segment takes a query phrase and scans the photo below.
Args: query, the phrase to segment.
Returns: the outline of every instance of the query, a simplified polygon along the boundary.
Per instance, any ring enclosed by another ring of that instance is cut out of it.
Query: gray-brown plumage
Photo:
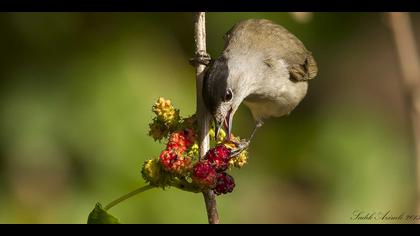
[[[271,21],[263,19],[252,19],[239,22],[225,34],[225,48],[221,55],[207,70],[203,86],[203,96],[206,106],[213,116],[216,126],[216,133],[224,123],[230,136],[233,116],[239,106],[243,102],[249,107],[258,125],[262,124],[262,120],[271,117],[279,117],[290,113],[306,95],[309,80],[314,78],[317,74],[317,65],[312,55],[298,38],[281,26]]]

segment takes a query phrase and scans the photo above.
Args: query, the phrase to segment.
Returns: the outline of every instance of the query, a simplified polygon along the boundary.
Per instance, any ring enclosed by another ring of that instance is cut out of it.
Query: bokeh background
[[[0,21],[0,223],[85,223],[96,202],[108,203],[115,198],[144,184],[140,174],[142,163],[147,159],[158,156],[163,145],[155,142],[147,136],[148,124],[153,116],[151,106],[160,95],[170,99],[185,117],[195,112],[195,70],[187,63],[194,50],[192,13],[1,13]],[[232,170],[237,186],[233,193],[218,197],[219,214],[222,223],[358,223],[350,219],[355,211],[415,213],[415,166],[411,132],[406,110],[397,55],[388,21],[384,13],[315,13],[307,19],[287,13],[207,13],[207,44],[210,55],[217,57],[223,47],[222,35],[239,20],[250,18],[267,18],[281,24],[299,37],[312,52],[319,65],[319,76],[310,83],[308,95],[289,117],[268,120],[258,132],[250,148],[249,164],[239,171]],[[177,189],[152,189],[117,206],[110,211],[124,223],[207,223],[203,195],[184,192]],[[234,119],[234,133],[247,137],[253,129],[253,120],[247,108],[241,107]],[[416,37],[420,41],[420,13],[413,13],[412,19]]]

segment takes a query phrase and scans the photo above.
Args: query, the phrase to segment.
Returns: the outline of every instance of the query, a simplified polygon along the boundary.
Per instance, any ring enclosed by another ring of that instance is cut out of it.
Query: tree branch
[[[417,213],[420,214],[420,63],[412,26],[409,13],[389,13],[389,19],[394,39],[396,46],[402,73],[402,78],[404,86],[406,98],[406,104],[408,116],[411,120],[411,126],[413,131],[415,151],[416,185],[417,192],[416,203]]]
[[[202,91],[204,72],[206,66],[200,63],[196,63],[196,105],[199,134],[200,160],[203,156],[204,157],[209,148],[209,139],[208,135],[210,118],[202,98]],[[195,32],[194,37],[196,46],[195,51],[195,56],[196,58],[201,55],[206,54],[206,42],[205,19],[205,12],[196,12],[194,18],[194,26]],[[217,212],[215,195],[211,189],[207,191],[203,192],[208,218],[209,224],[218,224],[219,222],[218,212]]]

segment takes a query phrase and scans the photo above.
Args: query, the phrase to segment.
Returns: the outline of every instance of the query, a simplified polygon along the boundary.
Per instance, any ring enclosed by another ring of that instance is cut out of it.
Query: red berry
[[[178,131],[171,134],[169,138],[169,141],[167,145],[167,149],[170,150],[176,149],[178,151],[182,153],[192,145],[192,141],[190,139],[188,131],[187,131],[181,130],[183,131]]]
[[[183,157],[182,155],[178,153],[173,150],[163,150],[160,156],[160,161],[164,169],[169,172],[180,173],[189,168],[191,164],[191,160],[188,158]]]
[[[215,182],[217,173],[210,163],[207,161],[198,161],[193,168],[193,175],[192,177],[194,182],[198,183],[201,187],[206,188],[211,188],[215,186]]]
[[[167,146],[167,150],[175,151],[176,152],[183,153],[186,149],[186,148],[182,143],[172,142],[168,142]]]
[[[209,150],[207,154],[207,159],[213,166],[218,172],[223,171],[227,169],[229,165],[230,155],[230,150],[226,147],[223,145],[217,145],[217,146]]]
[[[228,174],[224,172],[217,174],[216,183],[216,185],[214,189],[213,189],[214,191],[217,195],[224,194],[232,192],[235,186],[235,183],[233,177]]]
[[[177,156],[175,152],[167,150],[164,150],[160,155],[160,161],[165,170],[170,170],[171,168],[172,163],[176,160]]]

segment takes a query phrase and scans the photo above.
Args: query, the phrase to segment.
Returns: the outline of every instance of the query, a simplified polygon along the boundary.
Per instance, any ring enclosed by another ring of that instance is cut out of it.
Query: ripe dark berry
[[[217,146],[209,150],[207,154],[207,159],[214,168],[219,172],[223,171],[227,169],[229,165],[230,155],[230,150],[226,147],[223,145],[217,145]]]
[[[224,194],[232,192],[235,186],[235,183],[233,177],[228,174],[227,174],[224,172],[220,173],[218,173],[216,179],[216,185],[214,189],[213,189],[214,191],[217,195]]]
[[[193,181],[203,188],[212,188],[215,186],[216,178],[217,173],[210,163],[207,161],[198,161],[193,168],[193,175],[192,177]]]

